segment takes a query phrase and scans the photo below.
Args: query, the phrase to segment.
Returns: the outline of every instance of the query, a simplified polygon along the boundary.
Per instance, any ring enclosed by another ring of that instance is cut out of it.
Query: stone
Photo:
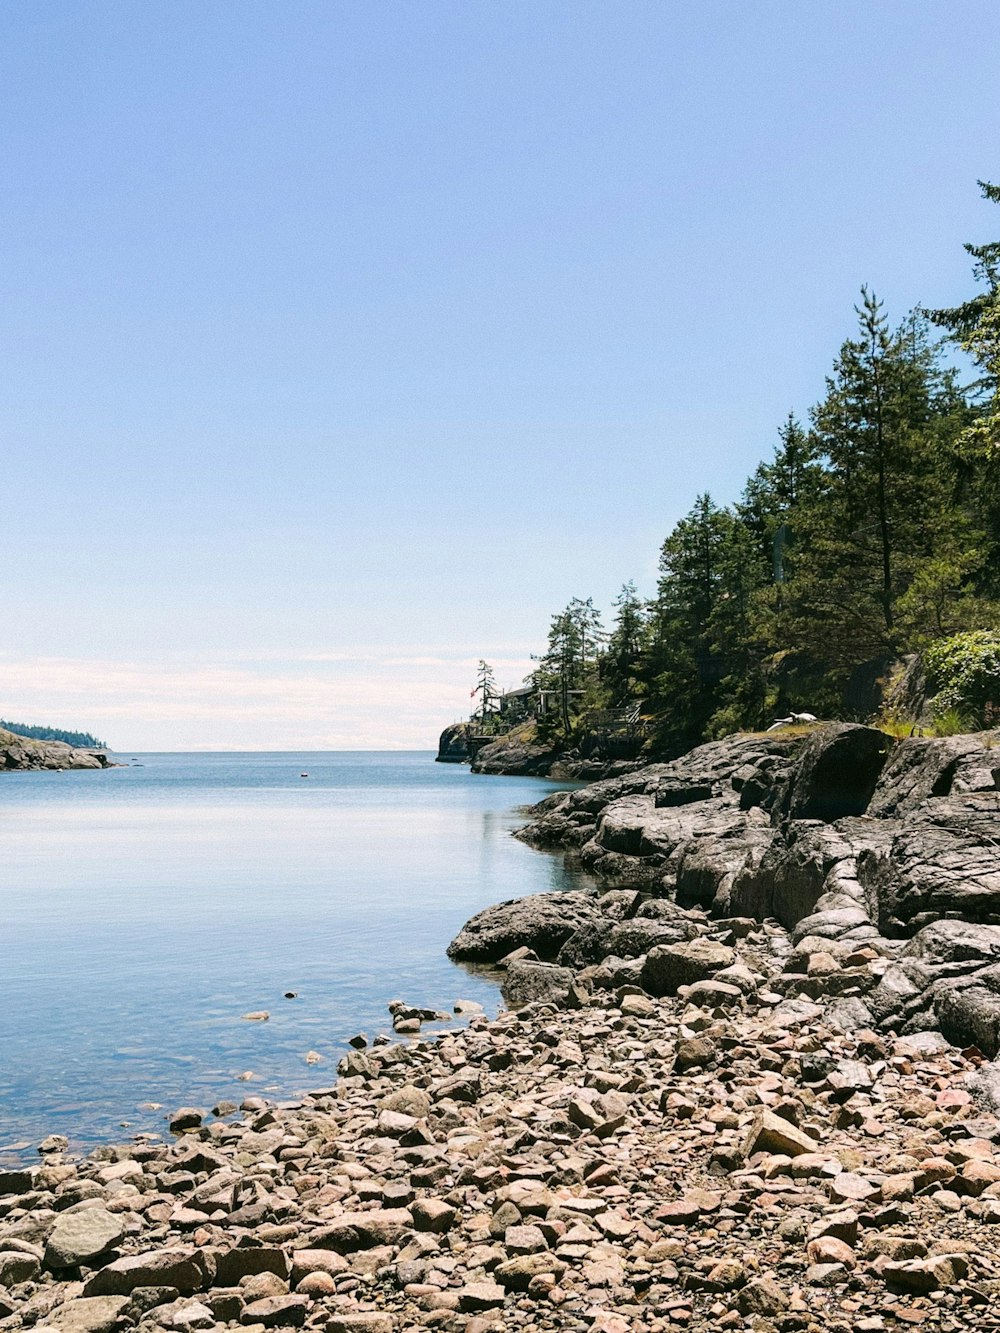
[[[436,1234],[444,1234],[455,1225],[458,1214],[454,1207],[440,1199],[424,1198],[413,1203],[410,1208],[414,1229],[419,1232],[430,1232]]]
[[[55,1270],[75,1267],[81,1264],[91,1265],[93,1261],[120,1244],[125,1235],[125,1226],[120,1215],[113,1214],[103,1207],[88,1207],[62,1213],[58,1218],[47,1240],[44,1259],[46,1267]]]
[[[62,1333],[115,1333],[121,1326],[124,1313],[129,1304],[128,1298],[119,1296],[99,1296],[72,1299],[52,1311],[45,1321],[45,1326],[58,1329]]]
[[[326,1325],[327,1333],[393,1333],[395,1325],[391,1315],[379,1312],[351,1312],[336,1310],[330,1312]]]
[[[692,984],[705,979],[734,963],[736,955],[732,948],[710,940],[700,939],[679,944],[654,947],[647,955],[641,974],[642,988],[652,995],[659,996],[676,993],[678,987]]]
[[[817,1141],[795,1125],[770,1111],[764,1109],[757,1114],[744,1139],[743,1155],[749,1157],[758,1152],[780,1153],[792,1158],[805,1153],[816,1153]]]
[[[345,1213],[312,1235],[312,1245],[317,1248],[330,1248],[342,1254],[393,1243],[412,1226],[411,1213],[405,1209],[385,1209],[366,1212]]]
[[[891,742],[884,732],[857,724],[834,723],[824,725],[809,736],[788,777],[785,788],[775,806],[775,815],[784,818],[806,820],[815,819],[830,823],[848,816],[859,816],[865,814],[888,756]]]
[[[135,1288],[141,1286],[174,1286],[180,1294],[191,1294],[200,1290],[204,1282],[203,1272],[196,1260],[195,1252],[187,1249],[167,1249],[148,1251],[118,1259],[95,1273],[86,1281],[83,1296],[116,1296],[127,1295]]]
[[[808,1242],[807,1251],[810,1262],[816,1264],[841,1264],[848,1268],[853,1268],[856,1262],[854,1252],[850,1245],[832,1235],[824,1235]]]
[[[270,1273],[285,1281],[289,1275],[289,1259],[283,1250],[274,1246],[257,1245],[253,1246],[240,1246],[216,1253],[215,1284],[221,1286],[237,1286],[247,1278],[264,1273]]]
[[[521,946],[531,947],[542,960],[551,961],[572,933],[585,924],[599,919],[601,915],[597,897],[581,892],[535,894],[487,908],[470,919],[448,947],[448,956],[456,961],[494,962]]]
[[[300,1295],[279,1295],[266,1297],[252,1302],[245,1307],[240,1317],[240,1323],[245,1326],[250,1325],[262,1325],[266,1328],[281,1327],[302,1327],[305,1322],[309,1306],[308,1298]]]
[[[962,1255],[941,1255],[902,1262],[888,1261],[882,1271],[882,1276],[888,1284],[902,1290],[916,1294],[923,1294],[950,1286],[964,1276],[967,1269],[967,1262]]]
[[[200,1109],[187,1107],[174,1112],[169,1121],[169,1127],[172,1132],[177,1133],[198,1128],[203,1121],[204,1113]]]
[[[459,1289],[458,1294],[459,1309],[466,1313],[492,1309],[503,1305],[505,1297],[504,1289],[496,1283],[487,1281],[468,1284]]]
[[[11,1251],[0,1249],[0,1287],[11,1288],[28,1281],[33,1281],[38,1277],[41,1267],[38,1258],[34,1255],[18,1251]],[[0,1247],[4,1242],[0,1241]]]
[[[574,981],[574,974],[570,969],[551,963],[532,961],[518,961],[508,967],[501,982],[501,991],[504,1001],[509,1008],[516,1009],[533,1002],[542,1001],[562,1002]]]

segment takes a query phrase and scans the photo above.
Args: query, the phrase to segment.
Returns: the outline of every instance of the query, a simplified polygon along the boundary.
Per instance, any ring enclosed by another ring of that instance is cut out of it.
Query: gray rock
[[[902,821],[891,824],[892,837],[882,845],[865,850],[858,856],[858,877],[883,933],[911,933],[939,917],[952,916],[967,920],[1000,924],[1000,839],[996,836],[1000,821],[1000,792],[975,795],[943,797],[924,804]]]
[[[19,1251],[13,1251],[2,1249],[3,1244],[0,1240],[0,1287],[9,1289],[27,1281],[32,1281],[38,1277],[40,1270],[39,1259],[33,1255]]]
[[[886,734],[876,729],[852,724],[835,723],[826,725],[812,733],[791,770],[784,789],[774,808],[777,817],[797,819],[817,819],[828,822],[865,813],[889,753],[891,742]]]
[[[194,1250],[180,1248],[148,1251],[119,1259],[96,1272],[85,1284],[83,1296],[125,1296],[137,1287],[150,1286],[171,1286],[184,1296],[201,1290],[204,1282],[204,1275]]]
[[[55,1328],[64,1333],[115,1333],[121,1326],[124,1313],[129,1304],[127,1297],[119,1296],[99,1296],[73,1299],[55,1309],[45,1321],[45,1326]]]
[[[643,989],[655,996],[674,994],[678,988],[709,978],[717,972],[733,964],[736,955],[733,949],[710,940],[700,939],[681,944],[655,947],[647,956],[641,973]]]
[[[933,739],[911,738],[903,740],[896,748],[884,768],[872,798],[868,813],[880,818],[910,814],[932,798],[996,790],[1000,785],[1000,749],[997,744],[1000,733],[993,732]]]
[[[559,1002],[564,999],[574,979],[574,974],[570,969],[549,963],[525,961],[520,961],[511,965],[505,973],[501,985],[501,992],[507,1008],[516,1009],[531,1002],[548,1000]]]
[[[487,908],[470,919],[448,947],[448,956],[454,960],[494,962],[523,945],[532,948],[541,959],[552,960],[574,932],[585,925],[600,920],[602,916],[597,896],[583,892],[531,895]]]
[[[72,1268],[82,1264],[92,1264],[94,1260],[119,1245],[125,1235],[125,1227],[120,1215],[111,1213],[100,1206],[75,1209],[59,1216],[47,1240],[44,1261],[47,1268],[58,1269]]]

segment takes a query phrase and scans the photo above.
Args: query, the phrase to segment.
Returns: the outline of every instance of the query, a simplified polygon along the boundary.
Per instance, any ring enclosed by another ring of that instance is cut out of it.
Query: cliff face
[[[469,728],[467,724],[457,723],[444,729],[439,739],[439,747],[435,762],[452,763],[468,762],[470,756],[467,740]]]
[[[77,749],[63,742],[53,741],[37,741],[0,728],[0,770],[42,770],[99,769],[111,766],[106,753]]]

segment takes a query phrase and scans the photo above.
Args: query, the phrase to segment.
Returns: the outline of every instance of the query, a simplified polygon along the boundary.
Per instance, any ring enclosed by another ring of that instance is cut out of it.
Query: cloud
[[[88,729],[119,749],[417,749],[433,747],[441,728],[467,714],[477,658],[443,652],[400,654],[394,651],[353,655],[333,653],[288,660],[199,661],[192,659],[153,663],[84,658],[0,656],[0,714],[14,720]],[[498,681],[515,684],[532,668],[529,655],[493,660]]]

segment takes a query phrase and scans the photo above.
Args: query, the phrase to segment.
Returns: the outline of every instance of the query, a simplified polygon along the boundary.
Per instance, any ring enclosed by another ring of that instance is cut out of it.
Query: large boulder
[[[923,928],[905,945],[896,961],[885,970],[877,987],[866,997],[876,1023],[904,1034],[938,1027],[949,1040],[961,1045],[975,1044],[992,1058],[1000,1048],[1000,926],[975,924],[956,920],[938,920]]]
[[[469,761],[468,734],[468,724],[462,723],[456,723],[444,729],[440,736],[436,762],[457,763],[463,763]]]
[[[501,985],[501,993],[508,1008],[515,1009],[536,1001],[553,1001],[560,1002],[565,998],[574,979],[574,972],[568,968],[549,963],[527,960],[521,960],[511,964],[505,972]]]
[[[471,918],[448,946],[447,952],[452,961],[496,962],[517,948],[529,947],[542,959],[553,961],[562,946],[575,931],[602,918],[598,898],[591,893],[579,892],[535,894],[488,907]]]
[[[45,1251],[45,1266],[51,1269],[67,1269],[83,1264],[92,1265],[94,1260],[119,1244],[125,1236],[125,1228],[122,1218],[102,1207],[83,1206],[60,1214],[47,1240]]]
[[[865,813],[889,753],[892,742],[886,734],[876,729],[858,725],[837,723],[824,726],[811,734],[790,773],[781,795],[774,808],[777,817],[791,819],[815,819],[830,822],[849,816],[857,816]]]
[[[1000,925],[1000,792],[960,797],[954,796],[928,801],[904,820],[891,824],[892,836],[881,845],[864,850],[858,858],[858,877],[864,889],[869,909],[884,934],[910,934],[942,916]]]
[[[675,993],[679,987],[702,981],[734,963],[736,955],[732,948],[707,939],[699,939],[680,944],[654,947],[647,955],[641,974],[641,985],[650,995],[661,996]]]
[[[912,738],[904,740],[897,746],[883,769],[868,809],[869,814],[878,817],[899,816],[911,813],[932,798],[996,791],[1000,785],[1000,733],[992,732],[941,738]]]
[[[128,1296],[136,1287],[173,1287],[183,1296],[200,1290],[206,1281],[198,1250],[183,1248],[171,1248],[145,1252],[121,1258],[94,1273],[87,1281],[83,1289],[83,1296]]]

